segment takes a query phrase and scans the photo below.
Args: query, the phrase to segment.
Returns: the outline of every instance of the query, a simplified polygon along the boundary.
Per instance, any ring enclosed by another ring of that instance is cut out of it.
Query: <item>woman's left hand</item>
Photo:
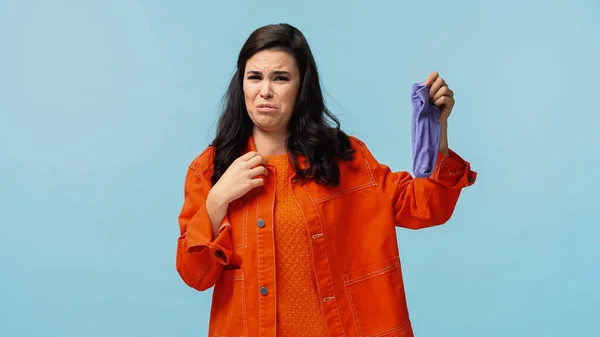
[[[434,105],[440,109],[440,117],[439,119],[440,123],[446,123],[455,103],[454,97],[454,93],[448,86],[444,79],[440,77],[438,72],[432,72],[428,77],[424,83],[427,87],[430,85],[430,98]]]

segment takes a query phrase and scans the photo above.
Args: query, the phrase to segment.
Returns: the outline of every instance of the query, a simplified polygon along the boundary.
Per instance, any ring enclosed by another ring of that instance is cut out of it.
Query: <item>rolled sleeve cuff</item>
[[[208,249],[212,252],[211,256],[218,262],[224,265],[228,265],[231,260],[232,251],[231,246],[230,231],[231,227],[229,223],[224,223],[219,230],[217,237],[213,241],[208,243]]]
[[[470,163],[466,161],[453,151],[450,149],[448,155],[442,153],[438,153],[437,163],[433,172],[430,178],[448,188],[462,188],[470,186],[476,182],[477,176],[477,172],[471,170]]]
[[[227,215],[223,220],[219,229],[216,237],[212,240],[212,230],[209,217],[206,208],[202,207],[196,214],[193,220],[188,224],[187,233],[188,253],[198,253],[206,249],[208,249],[212,258],[217,262],[223,265],[229,265],[232,255],[232,246],[230,234],[231,227]]]

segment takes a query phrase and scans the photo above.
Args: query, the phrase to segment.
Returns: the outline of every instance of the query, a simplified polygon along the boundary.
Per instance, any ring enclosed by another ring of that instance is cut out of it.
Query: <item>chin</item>
[[[254,124],[262,128],[267,128],[275,126],[276,122],[272,117],[268,116],[264,116],[258,115],[254,120]]]
[[[273,132],[277,130],[277,128],[271,125],[260,124],[256,124],[254,125],[255,129],[258,129],[263,132]]]

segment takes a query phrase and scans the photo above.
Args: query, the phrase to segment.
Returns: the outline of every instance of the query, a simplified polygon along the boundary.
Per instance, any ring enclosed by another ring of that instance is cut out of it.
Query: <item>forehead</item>
[[[264,50],[255,54],[247,61],[246,66],[246,70],[249,71],[253,70],[257,71],[272,70],[281,70],[294,71],[296,67],[295,60],[293,56],[288,53],[284,51],[278,50]]]

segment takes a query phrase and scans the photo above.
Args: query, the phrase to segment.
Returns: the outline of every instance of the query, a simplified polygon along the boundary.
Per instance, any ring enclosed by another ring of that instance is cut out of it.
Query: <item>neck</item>
[[[287,153],[286,142],[286,133],[265,132],[257,128],[254,128],[253,133],[253,139],[257,152],[264,156],[275,156]]]

